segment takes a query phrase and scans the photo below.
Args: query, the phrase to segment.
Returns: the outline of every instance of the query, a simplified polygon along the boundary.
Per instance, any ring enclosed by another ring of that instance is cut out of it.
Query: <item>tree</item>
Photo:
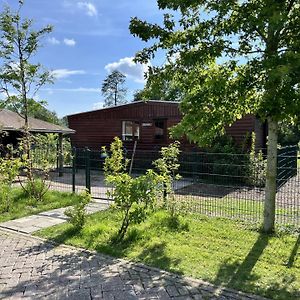
[[[157,76],[149,74],[147,80],[145,87],[141,90],[136,91],[134,95],[134,101],[143,100],[153,100],[174,101],[181,101],[182,97],[182,93],[177,84],[168,78],[162,78],[161,76]]]
[[[298,122],[294,124],[291,124],[287,122],[282,122],[280,123],[279,124],[279,144],[283,146],[292,145],[297,145],[299,142],[300,144],[300,123]]]
[[[17,112],[21,109],[24,120],[24,131],[28,133],[29,103],[30,99],[34,99],[41,86],[51,81],[50,72],[45,70],[41,64],[32,62],[33,58],[40,46],[42,38],[48,33],[52,32],[52,26],[47,26],[38,30],[33,30],[33,20],[21,17],[21,12],[23,5],[23,1],[19,0],[19,7],[17,11],[12,11],[7,5],[4,9],[0,16],[0,56],[1,60],[0,79],[0,91],[6,95],[5,103],[14,107]]]
[[[115,106],[119,104],[126,103],[125,97],[127,92],[127,90],[124,86],[126,76],[117,70],[116,70],[107,76],[107,77],[103,82],[101,92],[102,90],[102,93],[105,98],[105,102],[104,106],[108,107],[113,106]]]
[[[33,20],[22,17],[21,13],[23,6],[23,0],[19,0],[19,7],[15,12],[6,5],[0,16],[0,58],[1,62],[0,73],[0,91],[6,95],[5,105],[10,105],[24,118],[23,137],[19,144],[19,149],[22,154],[22,160],[24,171],[26,171],[27,179],[26,185],[20,182],[23,188],[33,197],[42,195],[46,189],[44,187],[45,181],[35,177],[33,173],[33,160],[34,155],[31,155],[31,145],[34,141],[30,133],[28,120],[30,113],[30,101],[35,98],[36,94],[41,87],[45,84],[52,81],[50,72],[44,69],[42,65],[34,62],[34,58],[41,44],[42,38],[52,31],[52,26],[47,26],[38,30],[34,29]],[[44,171],[44,180],[47,176],[46,171]]]
[[[146,42],[153,38],[155,43],[137,53],[136,60],[145,64],[155,56],[157,50],[161,49],[165,51],[169,63],[161,67],[156,67],[153,72],[159,76],[166,76],[175,81],[183,91],[184,97],[181,106],[183,117],[182,121],[175,129],[173,134],[178,135],[184,134],[191,140],[201,145],[209,144],[213,138],[224,131],[225,125],[229,125],[246,114],[251,113],[258,115],[261,119],[268,121],[268,146],[265,205],[264,212],[264,232],[274,231],[277,166],[278,121],[285,120],[295,123],[295,118],[300,112],[299,85],[300,71],[300,0],[230,0],[226,1],[212,0],[158,0],[158,8],[176,11],[176,17],[169,13],[164,14],[163,25],[151,24],[137,18],[132,19],[130,25],[131,33]]]
[[[47,103],[48,102],[42,101],[37,102],[36,100],[32,99],[28,99],[28,116],[42,120],[48,122],[59,125],[63,125],[64,123],[57,115],[55,111],[51,111],[49,110],[45,107]],[[12,111],[16,112],[20,115],[24,116],[24,108],[21,103],[10,103],[6,101],[0,101],[0,109],[2,108],[6,108]]]

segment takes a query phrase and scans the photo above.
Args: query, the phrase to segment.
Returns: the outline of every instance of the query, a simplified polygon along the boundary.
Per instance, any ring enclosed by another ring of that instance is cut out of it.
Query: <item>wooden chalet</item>
[[[169,137],[168,129],[173,126],[179,123],[181,119],[181,115],[178,102],[160,101],[150,100],[152,101],[139,101],[113,107],[75,114],[68,116],[69,127],[77,132],[71,136],[72,145],[77,148],[83,148],[87,147],[93,150],[99,150],[103,146],[108,146],[116,136],[121,138],[126,148],[130,150],[133,146],[134,140],[138,140],[137,147],[138,150],[151,150],[155,151],[168,144],[173,141]],[[262,148],[265,144],[265,129],[253,115],[248,115],[233,124],[232,126],[227,128],[227,134],[230,136],[239,144],[243,143],[247,135],[252,132],[256,132],[257,142],[257,148]],[[190,150],[198,148],[184,139],[182,143],[182,150]]]

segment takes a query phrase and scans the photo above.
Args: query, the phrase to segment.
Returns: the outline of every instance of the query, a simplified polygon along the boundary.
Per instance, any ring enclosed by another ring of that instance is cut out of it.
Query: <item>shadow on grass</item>
[[[241,264],[239,261],[231,262],[225,262],[220,268],[216,277],[215,282],[218,284],[223,284],[225,283],[230,286],[238,287],[245,284],[249,282],[253,282],[258,279],[257,275],[251,274],[251,272],[257,262],[262,254],[264,250],[267,246],[270,238],[268,235],[263,235],[261,234]]]
[[[189,231],[189,225],[188,221],[183,220],[179,215],[172,216],[168,214],[166,215],[157,219],[153,220],[152,221],[150,226],[153,231],[157,231],[157,227],[161,233],[162,229],[163,231],[173,233],[177,233],[185,231]]]
[[[299,235],[297,240],[291,253],[288,261],[287,266],[289,268],[293,267],[294,263],[296,259],[300,244],[300,235]]]
[[[181,259],[177,258],[176,259],[172,259],[167,255],[166,251],[167,245],[165,242],[160,242],[162,243],[157,243],[148,247],[144,248],[144,249],[140,254],[138,257],[139,260],[143,261],[143,263],[162,269],[175,273],[182,275],[184,273],[177,267],[181,264]]]
[[[183,274],[179,268],[181,260],[170,256],[167,252],[167,243],[163,241],[153,241],[157,233],[157,228],[163,228],[170,233],[179,232],[183,230],[188,230],[189,225],[178,218],[172,218],[168,216],[160,219],[156,225],[156,230],[148,227],[145,228],[137,226],[131,226],[122,241],[116,243],[116,237],[118,229],[115,223],[113,231],[106,231],[106,227],[96,226],[88,226],[81,231],[77,231],[73,226],[68,225],[62,230],[55,231],[55,237],[51,240],[58,244],[78,244],[82,247],[96,251],[114,257],[132,258],[132,254],[136,253],[134,260],[142,262],[146,264],[180,274]]]
[[[130,252],[136,245],[138,243],[144,238],[143,231],[136,228],[130,228],[122,241],[116,241],[118,240],[117,231],[113,234],[105,241],[101,243],[96,245],[95,250],[98,252],[107,254],[113,256],[117,257],[121,257],[126,256],[126,254]]]
[[[253,272],[252,272],[256,264],[259,260],[264,251],[268,246],[271,235],[260,234],[258,238],[241,264],[239,261],[230,262],[228,261],[222,264],[214,281],[215,284],[228,286],[228,287],[244,291],[252,291],[252,293],[257,293],[273,299],[294,299],[299,292],[290,288],[290,284],[296,280],[295,276],[289,276],[287,273],[282,279],[282,283],[275,282],[264,289],[256,285],[256,281],[261,277]],[[299,244],[299,238],[298,241],[298,247],[296,244],[290,258],[289,263],[294,261]]]
[[[182,221],[179,216],[167,216],[161,220],[159,226],[163,227],[172,232],[176,232],[189,231],[189,226],[188,222],[182,222]]]
[[[55,234],[55,238],[49,238],[48,241],[50,242],[54,242],[58,244],[62,244],[66,243],[67,240],[73,237],[79,233],[77,229],[75,227],[71,226],[61,231],[56,235]]]

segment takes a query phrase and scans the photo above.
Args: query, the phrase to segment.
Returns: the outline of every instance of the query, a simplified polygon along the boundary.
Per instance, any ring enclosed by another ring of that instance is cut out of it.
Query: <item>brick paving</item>
[[[52,244],[31,236],[8,231],[0,230],[0,299],[76,299],[80,300],[89,299],[118,299],[122,300],[133,299],[214,299],[227,300],[232,299],[239,300],[260,300],[265,298],[238,292],[233,290],[219,288],[205,282],[180,277],[176,275],[145,266],[141,264],[136,264],[126,261],[67,246],[56,246]]]

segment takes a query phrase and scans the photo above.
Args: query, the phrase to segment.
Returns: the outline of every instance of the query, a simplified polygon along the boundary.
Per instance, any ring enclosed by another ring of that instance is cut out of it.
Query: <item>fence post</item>
[[[73,193],[75,193],[76,185],[75,178],[76,180],[76,163],[77,155],[76,157],[77,151],[76,153],[76,149],[74,146],[72,153],[72,189]]]
[[[91,188],[90,171],[90,151],[87,147],[85,150],[85,162],[86,178],[86,188],[89,193],[91,193]]]

